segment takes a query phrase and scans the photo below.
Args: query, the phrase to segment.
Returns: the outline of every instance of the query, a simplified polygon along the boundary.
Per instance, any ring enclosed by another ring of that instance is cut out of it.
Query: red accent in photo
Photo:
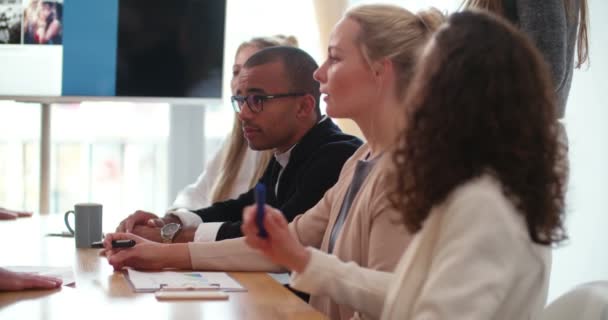
[[[62,45],[63,23],[62,17],[63,11],[63,0],[23,0],[24,4],[23,15],[23,36],[25,44],[52,45]]]

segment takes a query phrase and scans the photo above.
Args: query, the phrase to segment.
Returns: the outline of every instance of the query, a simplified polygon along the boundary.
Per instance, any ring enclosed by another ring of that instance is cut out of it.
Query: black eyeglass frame
[[[241,112],[243,103],[246,103],[248,107],[252,113],[258,113],[263,111],[264,101],[274,99],[288,97],[306,96],[305,95],[309,94],[304,92],[299,92],[297,93],[288,93],[268,95],[252,94],[244,96],[237,95],[231,96],[231,103],[235,112],[240,113]],[[259,99],[259,108],[253,99]]]

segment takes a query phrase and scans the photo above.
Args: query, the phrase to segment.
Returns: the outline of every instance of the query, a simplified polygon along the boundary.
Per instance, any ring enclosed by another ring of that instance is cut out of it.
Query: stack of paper
[[[136,292],[153,292],[162,289],[204,290],[207,289],[211,290],[234,291],[246,291],[241,285],[227,274],[223,272],[182,272],[172,271],[150,272],[145,272],[128,269],[128,274],[127,278]]]

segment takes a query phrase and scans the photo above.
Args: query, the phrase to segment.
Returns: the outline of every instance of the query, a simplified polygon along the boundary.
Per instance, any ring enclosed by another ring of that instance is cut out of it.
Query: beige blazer
[[[495,319],[535,319],[544,307],[546,300],[550,270],[550,248],[532,243],[523,217],[503,193],[500,184],[492,177],[487,175],[468,182],[454,190],[443,203],[433,209],[422,230],[415,235],[394,273],[383,272],[362,268],[354,263],[345,263],[312,248],[312,260],[302,274],[292,273],[292,287],[319,295],[330,295],[338,303],[351,305],[361,312],[361,318],[378,319],[452,319],[456,320]]]

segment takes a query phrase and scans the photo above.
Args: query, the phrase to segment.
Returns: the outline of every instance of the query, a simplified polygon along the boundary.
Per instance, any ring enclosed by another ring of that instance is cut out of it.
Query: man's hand
[[[132,214],[122,221],[116,229],[116,232],[126,232],[128,233],[133,232],[134,227],[138,225],[146,225],[150,227],[160,228],[166,224],[173,222],[177,223],[181,223],[180,219],[176,216],[170,214],[162,218],[161,218],[154,214],[146,211],[139,210]]]
[[[135,225],[145,225],[151,221],[159,220],[159,217],[152,213],[144,211],[139,210],[134,213],[130,215],[120,223],[118,227],[116,228],[116,232],[132,232]]]
[[[0,291],[13,291],[29,289],[52,289],[60,287],[62,283],[61,279],[27,273],[19,273],[10,271],[0,268]]]
[[[160,235],[161,231],[161,227],[151,227],[147,225],[146,226],[140,225],[136,225],[131,233],[151,241],[163,243],[162,239]],[[181,229],[177,234],[173,240],[173,243],[182,243],[193,242],[195,233],[197,229],[196,227],[187,227]]]
[[[151,227],[147,225],[138,225],[134,226],[131,232],[133,234],[151,241],[158,242],[162,242],[162,237],[161,239],[160,232],[161,228],[159,227]]]
[[[182,228],[177,234],[173,240],[174,243],[183,243],[192,242],[194,241],[194,237],[197,230],[197,227],[182,227]]]
[[[10,220],[15,219],[21,217],[28,217],[32,216],[33,212],[22,211],[12,210],[0,207],[0,220]]]
[[[129,233],[114,233],[106,235],[104,241],[105,253],[109,263],[113,266],[115,270],[119,270],[125,267],[131,267],[136,269],[149,270],[158,270],[166,268],[191,269],[191,265],[190,256],[187,244],[163,244],[150,241]],[[112,240],[133,240],[137,243],[133,248],[126,248],[112,249],[111,244]]]

